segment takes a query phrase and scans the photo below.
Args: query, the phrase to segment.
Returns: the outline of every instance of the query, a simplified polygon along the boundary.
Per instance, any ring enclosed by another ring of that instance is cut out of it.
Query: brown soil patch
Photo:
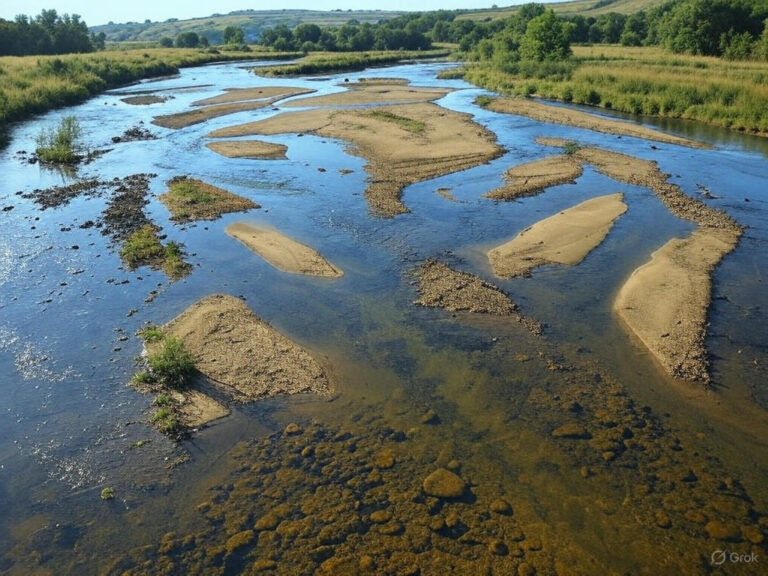
[[[500,277],[512,277],[529,274],[531,269],[545,264],[556,263],[567,265],[576,265],[603,241],[612,227],[615,220],[627,210],[622,194],[612,194],[591,199],[536,223],[519,234],[512,240],[489,251],[488,257],[495,274]]]
[[[497,98],[488,105],[488,109],[498,112],[525,116],[543,122],[574,126],[604,133],[622,135],[696,148],[710,148],[709,145],[680,137],[671,135],[652,129],[622,121],[599,116],[561,106],[550,105],[522,98]]]
[[[634,271],[620,290],[614,303],[615,312],[653,354],[669,374],[677,378],[707,382],[709,378],[707,353],[705,347],[706,328],[705,323],[711,296],[712,272],[722,258],[736,246],[739,237],[727,231],[704,228],[695,231],[686,239],[674,238],[652,254],[651,260]]]
[[[284,87],[279,95],[263,100],[253,100],[241,102],[233,102],[210,106],[201,107],[177,114],[158,116],[153,119],[152,123],[166,128],[179,129],[203,122],[210,119],[244,111],[256,110],[267,107],[282,99],[293,96],[313,92],[307,89]]]
[[[268,98],[285,97],[286,91],[291,89],[279,86],[263,86],[265,87],[242,88],[231,88],[225,89],[225,93],[220,95],[193,102],[191,105],[197,107],[256,100],[263,100]],[[306,91],[311,93],[311,90]]]
[[[122,98],[121,101],[127,104],[134,105],[148,105],[165,102],[167,98],[154,95],[144,95],[140,96],[137,96]]]
[[[414,87],[408,86],[407,80],[395,79],[369,79],[354,83],[346,83],[347,91],[328,95],[299,99],[286,103],[286,107],[352,106],[370,104],[395,104],[425,102],[436,100],[448,94],[453,89]]]
[[[255,315],[243,301],[232,296],[216,294],[204,298],[191,306],[163,328],[173,337],[181,339],[196,361],[196,367],[214,386],[236,401],[244,402],[284,394],[313,393],[328,394],[330,387],[327,377],[318,362],[305,350],[281,334]]]
[[[285,145],[266,142],[255,140],[249,140],[245,141],[220,141],[207,143],[206,146],[213,151],[228,158],[262,159],[266,160],[275,159],[285,159],[287,148]]]
[[[419,299],[414,302],[419,306],[442,308],[449,311],[465,311],[500,316],[510,316],[523,323],[535,334],[541,334],[541,325],[519,314],[516,304],[500,289],[471,274],[457,271],[441,262],[429,259],[417,270]]]
[[[583,172],[581,164],[568,155],[559,155],[516,166],[508,170],[505,174],[506,184],[486,194],[486,197],[499,200],[511,200],[522,197],[536,195],[546,188],[557,185],[574,182]]]
[[[342,271],[327,261],[323,256],[313,249],[288,237],[273,229],[257,226],[242,222],[230,224],[226,229],[227,234],[241,242],[268,262],[273,266],[285,272],[326,277],[339,277],[343,275]]]
[[[269,135],[285,133],[315,133],[323,136],[342,139],[351,143],[350,152],[363,157],[368,161],[366,168],[371,177],[365,196],[373,212],[381,216],[392,216],[409,211],[400,199],[403,188],[411,184],[479,165],[499,156],[503,149],[496,144],[494,134],[472,121],[469,115],[450,111],[430,103],[420,103],[361,110],[313,110],[282,114],[260,121],[217,130],[211,133],[209,137],[230,137],[248,135]]]
[[[218,218],[225,213],[240,212],[260,208],[259,205],[246,198],[231,193],[225,190],[199,180],[182,176],[171,179],[168,183],[169,191],[159,196],[159,198],[171,212],[173,221],[186,222],[200,220],[212,220]]]

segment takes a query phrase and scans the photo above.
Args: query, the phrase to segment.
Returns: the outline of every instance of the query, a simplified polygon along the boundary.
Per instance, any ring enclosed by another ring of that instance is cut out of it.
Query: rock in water
[[[441,468],[432,473],[423,480],[423,490],[428,495],[440,498],[458,498],[462,496],[466,489],[466,483],[457,475],[445,469]]]

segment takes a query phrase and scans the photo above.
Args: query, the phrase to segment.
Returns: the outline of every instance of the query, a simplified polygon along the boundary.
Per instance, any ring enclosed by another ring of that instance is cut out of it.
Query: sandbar
[[[538,121],[572,126],[610,134],[623,135],[661,142],[696,148],[712,148],[707,144],[672,135],[656,130],[624,121],[609,118],[558,105],[552,105],[524,98],[512,97],[493,99],[486,107],[496,112],[525,116]]]
[[[530,270],[536,267],[551,263],[574,265],[579,263],[604,240],[616,219],[628,209],[621,193],[591,199],[538,222],[523,231],[513,239],[489,251],[488,257],[496,276],[509,278],[529,274]]]
[[[273,229],[242,222],[236,222],[226,227],[226,233],[241,242],[276,268],[285,272],[325,277],[339,277],[343,275],[343,271],[333,265],[314,249],[291,238]]]
[[[581,162],[574,160],[571,156],[563,154],[516,166],[506,171],[505,176],[506,184],[487,193],[486,197],[499,200],[513,200],[517,198],[536,195],[548,187],[568,183],[573,183],[583,172]]]
[[[151,123],[167,128],[178,129],[201,123],[210,119],[244,111],[251,111],[267,107],[282,99],[301,94],[309,93],[313,90],[291,87],[282,87],[282,91],[277,95],[267,99],[232,102],[209,106],[198,107],[188,111],[170,115],[156,116]]]
[[[200,300],[188,308],[164,327],[165,332],[182,340],[195,359],[197,368],[214,387],[235,401],[244,402],[279,395],[306,393],[328,394],[330,387],[329,380],[319,363],[304,349],[281,334],[253,313],[243,300],[228,295],[214,294]]]
[[[723,257],[735,247],[739,237],[727,231],[712,229],[697,229],[687,239],[673,238],[652,254],[651,260],[635,270],[620,290],[614,302],[614,310],[629,331],[637,336],[671,376],[687,380],[708,382],[710,377],[708,369],[709,363],[705,346],[706,328],[706,317],[711,298],[712,272]]]
[[[441,308],[450,311],[461,311],[498,316],[511,317],[525,326],[537,336],[543,331],[540,324],[520,314],[516,304],[499,288],[469,273],[460,272],[437,260],[429,259],[417,269],[419,299],[414,304],[426,307]]]
[[[199,107],[237,102],[256,100],[261,100],[269,98],[284,97],[287,90],[294,90],[281,86],[263,86],[261,87],[239,88],[229,88],[225,89],[224,93],[216,96],[192,102],[191,106]],[[312,90],[308,90],[305,92],[312,92]]]
[[[433,101],[444,96],[454,90],[446,88],[409,87],[407,80],[389,79],[364,79],[355,83],[344,83],[347,91],[326,95],[298,99],[285,103],[284,107],[313,107],[334,106],[339,107],[372,104],[392,104],[426,102]]]
[[[351,144],[349,152],[367,159],[366,171],[371,175],[365,195],[373,214],[386,217],[408,212],[408,208],[401,201],[402,189],[411,184],[483,164],[501,155],[504,150],[497,144],[494,134],[472,120],[470,115],[451,111],[430,103],[419,103],[375,108],[330,110],[322,109],[282,113],[264,120],[216,130],[207,136],[216,138],[252,135],[272,135],[286,133],[313,133],[323,136],[345,140]]]
[[[178,222],[185,222],[203,220],[213,220],[226,213],[238,212],[261,208],[258,204],[248,199],[202,181],[182,176],[171,179],[168,183],[169,191],[158,197],[164,203],[171,213],[171,219]]]
[[[256,140],[235,140],[233,141],[219,141],[206,143],[206,146],[213,151],[223,156],[230,158],[240,158],[270,160],[271,159],[285,159],[287,148],[285,145],[272,143]]]
[[[168,99],[166,98],[154,95],[140,95],[138,96],[132,96],[120,99],[121,101],[127,104],[134,105],[149,105],[159,103],[163,103]]]

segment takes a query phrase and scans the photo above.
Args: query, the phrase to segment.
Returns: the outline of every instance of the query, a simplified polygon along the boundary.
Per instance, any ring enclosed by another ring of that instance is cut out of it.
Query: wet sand
[[[652,353],[668,373],[678,379],[709,382],[709,363],[705,346],[707,312],[711,299],[713,270],[726,254],[733,250],[738,238],[724,230],[698,229],[685,239],[674,238],[652,254],[651,260],[635,270],[620,290],[614,302],[614,310],[630,331],[635,334]]]
[[[487,108],[496,112],[525,116],[538,121],[572,126],[609,134],[623,135],[672,144],[695,148],[712,148],[709,145],[685,138],[668,134],[649,128],[626,122],[592,114],[562,106],[548,104],[524,98],[496,98],[491,101]]]
[[[273,229],[237,221],[226,228],[226,233],[241,242],[276,268],[285,272],[325,277],[339,277],[343,275],[343,271],[328,262],[323,256],[313,249],[288,237]]]
[[[451,89],[415,87],[408,86],[407,81],[396,79],[361,79],[360,82],[343,84],[347,91],[328,95],[297,99],[293,101],[285,103],[284,107],[335,107],[356,106],[370,104],[401,104],[433,101],[442,97],[451,92]]]
[[[281,91],[271,98],[259,100],[252,100],[199,107],[185,112],[170,115],[156,116],[151,123],[167,128],[178,129],[201,123],[210,119],[244,111],[258,110],[269,106],[282,99],[301,94],[309,93],[313,90],[289,87],[281,87]]]
[[[662,173],[655,162],[593,147],[579,148],[573,155],[576,160],[593,165],[601,173],[618,181],[650,188],[675,216],[695,223],[700,227],[687,239],[673,239],[652,255],[651,260],[636,270],[621,289],[614,303],[614,309],[628,331],[637,336],[671,376],[681,379],[708,382],[710,378],[708,368],[709,364],[705,347],[707,315],[711,297],[711,274],[722,258],[736,247],[743,232],[743,227],[727,214],[685,194],[677,185],[668,182],[669,175]],[[557,139],[539,139],[540,144],[564,147],[565,141]]]
[[[197,368],[216,389],[235,401],[244,402],[279,395],[304,393],[327,394],[331,388],[328,379],[319,363],[305,350],[281,334],[254,314],[242,300],[229,295],[215,294],[201,299],[163,327],[167,333],[182,340],[195,359]]]
[[[263,100],[268,98],[285,97],[286,91],[291,91],[294,89],[278,86],[264,86],[260,87],[240,88],[229,88],[225,89],[224,94],[192,102],[191,106],[199,107],[255,100]],[[311,89],[305,92],[311,92]]]
[[[134,105],[148,105],[165,102],[167,98],[154,95],[142,95],[140,96],[134,96],[123,98],[122,97],[121,101],[127,104]]]
[[[181,176],[172,179],[168,182],[169,191],[158,197],[166,206],[172,214],[171,219],[180,222],[217,219],[223,214],[228,213],[246,211],[260,208],[260,206],[248,199],[202,181]]]
[[[207,143],[206,146],[213,151],[223,156],[230,158],[263,159],[261,160],[285,159],[287,148],[285,145],[254,140],[246,141],[220,141]]]
[[[494,134],[472,121],[470,115],[450,111],[430,103],[421,103],[368,109],[327,110],[322,109],[280,114],[265,120],[219,129],[207,136],[215,138],[255,135],[272,135],[286,133],[313,133],[328,137],[341,139],[351,143],[350,152],[367,159],[366,169],[371,178],[365,196],[371,209],[376,215],[388,217],[410,211],[400,200],[402,190],[408,185],[483,164],[499,156],[504,151],[496,143]]]
[[[517,198],[536,195],[548,187],[573,182],[584,173],[581,164],[570,156],[565,154],[545,158],[540,160],[516,166],[508,170],[504,176],[507,184],[487,193],[486,197],[498,200],[513,200]]]
[[[419,306],[440,308],[450,311],[465,311],[475,313],[512,317],[523,324],[534,334],[541,334],[542,329],[540,324],[520,314],[515,303],[499,288],[471,274],[454,270],[444,263],[429,259],[417,270],[419,299],[413,302]]]
[[[591,199],[536,223],[520,233],[512,240],[488,251],[488,257],[496,276],[509,278],[528,275],[533,268],[552,263],[567,265],[575,265],[579,263],[604,240],[616,219],[628,209],[621,194],[614,194]]]

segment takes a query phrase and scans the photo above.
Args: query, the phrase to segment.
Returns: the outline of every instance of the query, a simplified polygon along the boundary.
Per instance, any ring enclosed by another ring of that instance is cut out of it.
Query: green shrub
[[[82,131],[77,120],[73,115],[62,118],[58,126],[54,129],[43,129],[36,138],[36,154],[41,162],[55,164],[75,164],[82,158],[80,142]]]
[[[195,362],[193,357],[187,350],[182,340],[170,337],[163,340],[160,350],[148,356],[148,363],[151,369],[153,378],[160,384],[173,388],[183,388],[187,386],[195,371]]]
[[[149,325],[139,331],[139,334],[144,341],[148,343],[152,343],[161,341],[165,336],[165,335],[161,328],[155,325]]]
[[[128,237],[120,251],[120,255],[127,265],[132,269],[151,263],[160,259],[164,253],[164,249],[160,241],[157,236],[157,227],[147,223]]]

